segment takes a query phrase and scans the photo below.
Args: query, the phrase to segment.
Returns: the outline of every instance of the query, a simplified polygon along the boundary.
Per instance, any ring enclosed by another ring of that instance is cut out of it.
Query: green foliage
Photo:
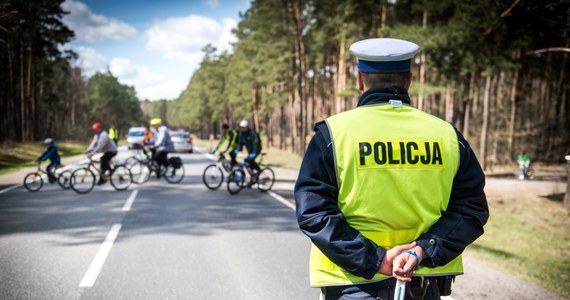
[[[61,22],[61,18],[64,14],[60,5],[63,0],[22,1],[11,0],[0,1],[0,70],[0,141],[7,139],[22,141],[41,139],[45,134],[58,135],[65,135],[55,126],[56,120],[69,120],[70,114],[63,114],[58,111],[58,106],[64,106],[67,99],[62,99],[61,94],[54,94],[50,84],[57,84],[68,89],[69,85],[59,76],[70,68],[67,59],[74,57],[74,53],[60,50],[60,46],[70,41],[73,37],[74,33]]]
[[[143,121],[143,115],[133,87],[120,84],[117,79],[109,72],[105,74],[101,73],[97,73],[90,78],[87,85],[87,98],[90,104],[91,110],[89,114],[90,122],[101,122],[105,128],[113,126],[121,132],[125,133],[128,128],[132,126],[140,126]]]

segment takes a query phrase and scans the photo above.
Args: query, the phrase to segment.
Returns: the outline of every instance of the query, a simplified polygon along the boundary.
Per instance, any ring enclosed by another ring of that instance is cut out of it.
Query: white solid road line
[[[95,257],[86,273],[83,278],[79,286],[80,287],[85,287],[85,288],[93,286],[101,270],[108,255],[121,228],[122,224],[114,224],[107,236],[105,240],[99,249]]]
[[[23,184],[18,184],[4,189],[2,190],[0,190],[0,194],[4,193],[17,188],[23,186]]]
[[[281,196],[271,191],[269,191],[269,195],[271,196],[288,207],[294,210],[295,210],[295,205],[294,205]]]
[[[130,211],[130,210],[135,199],[138,193],[138,189],[135,189],[131,194],[127,200],[125,204],[122,209],[122,211]]]

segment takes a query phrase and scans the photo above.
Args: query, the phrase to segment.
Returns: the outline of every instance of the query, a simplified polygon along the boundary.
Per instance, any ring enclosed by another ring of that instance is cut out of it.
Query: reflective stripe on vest
[[[388,104],[362,106],[326,119],[329,128],[333,145],[339,191],[338,206],[350,226],[360,231],[363,235],[384,248],[389,249],[395,246],[412,242],[433,225],[447,208],[454,177],[459,165],[459,152],[456,132],[452,126],[445,121],[406,105],[402,107],[393,107]],[[311,286],[322,286],[341,285],[379,281],[389,277],[378,272],[371,281],[351,274],[329,260],[317,247],[313,245],[310,258]],[[420,267],[415,274],[422,275],[459,274],[463,272],[461,256],[446,265],[435,268]]]

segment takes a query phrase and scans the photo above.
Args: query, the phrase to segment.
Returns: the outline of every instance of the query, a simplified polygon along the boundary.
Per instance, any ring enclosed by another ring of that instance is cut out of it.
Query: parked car
[[[145,128],[143,127],[132,127],[128,129],[127,138],[127,144],[129,149],[132,149],[134,144],[136,144],[140,143],[143,138],[145,130]]]
[[[192,153],[193,151],[193,147],[192,138],[189,131],[184,130],[179,130],[175,131],[170,132],[172,143],[173,141],[174,145],[175,152],[187,152]]]

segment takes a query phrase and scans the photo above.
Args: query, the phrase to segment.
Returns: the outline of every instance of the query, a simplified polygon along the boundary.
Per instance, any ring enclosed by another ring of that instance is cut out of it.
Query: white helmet
[[[53,144],[53,142],[54,142],[52,138],[46,138],[43,143],[46,145],[50,144],[49,145]]]
[[[249,124],[247,120],[242,120],[239,124],[240,127],[248,127]]]

